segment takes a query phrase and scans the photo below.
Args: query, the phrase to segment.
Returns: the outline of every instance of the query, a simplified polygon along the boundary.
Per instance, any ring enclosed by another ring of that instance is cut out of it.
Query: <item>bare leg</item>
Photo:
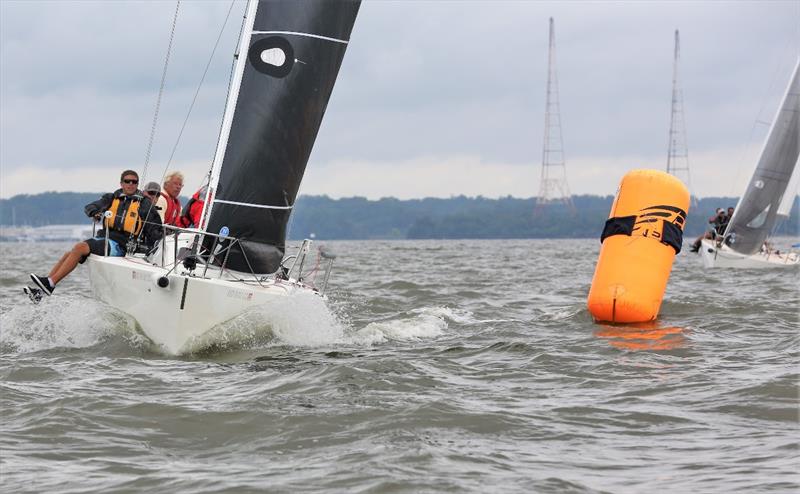
[[[85,242],[77,242],[72,250],[65,254],[56,265],[51,272],[50,277],[55,285],[62,279],[72,272],[79,262],[82,256],[90,255],[90,250],[89,245]]]
[[[48,275],[51,279],[58,270],[59,268],[64,262],[67,258],[71,252],[72,251],[67,251],[69,252],[64,253],[60,259],[53,267],[50,271]]]

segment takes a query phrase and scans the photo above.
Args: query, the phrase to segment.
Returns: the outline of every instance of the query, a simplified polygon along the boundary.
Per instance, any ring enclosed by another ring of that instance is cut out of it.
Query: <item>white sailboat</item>
[[[798,158],[800,151],[800,60],[798,60],[786,92],[773,122],[755,170],[745,191],[740,199],[732,217],[722,237],[715,239],[703,239],[701,249],[704,267],[763,268],[797,266],[800,262],[800,256],[793,252],[782,252],[773,248],[767,240],[777,221],[787,190],[793,195],[795,191],[788,187],[797,171]]]
[[[144,334],[169,354],[183,354],[215,342],[207,340],[211,329],[255,307],[283,297],[305,292],[323,296],[333,258],[327,256],[327,266],[320,288],[303,279],[303,268],[312,245],[307,239],[296,255],[285,257],[286,228],[306,166],[357,16],[360,0],[330,2],[326,0],[251,0],[248,4],[220,136],[211,172],[200,228],[188,229],[171,228],[151,255],[131,254],[121,257],[90,256],[87,262],[94,296],[134,317]]]

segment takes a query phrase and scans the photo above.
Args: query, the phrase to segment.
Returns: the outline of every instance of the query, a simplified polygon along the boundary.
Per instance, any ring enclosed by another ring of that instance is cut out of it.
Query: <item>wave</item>
[[[0,353],[28,353],[58,348],[85,348],[98,345],[115,336],[122,336],[131,346],[139,348],[148,340],[136,331],[136,323],[132,318],[97,301],[83,297],[66,295],[46,300],[38,305],[21,304],[0,315],[0,325],[4,329],[0,333]]]
[[[353,331],[347,339],[348,343],[359,345],[371,345],[380,344],[392,341],[416,341],[436,338],[446,334],[451,322],[462,325],[474,324],[478,322],[470,311],[443,307],[425,307],[408,311],[400,318],[383,321],[373,322],[360,329]]]

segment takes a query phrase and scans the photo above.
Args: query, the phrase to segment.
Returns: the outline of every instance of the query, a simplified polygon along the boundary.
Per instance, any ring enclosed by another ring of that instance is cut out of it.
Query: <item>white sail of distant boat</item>
[[[327,268],[319,289],[302,276],[311,241],[306,240],[296,255],[285,257],[286,228],[307,163],[347,47],[361,0],[251,0],[248,4],[233,75],[200,226],[192,229],[171,228],[154,253],[148,255],[130,254],[123,257],[91,256],[88,260],[92,290],[99,299],[133,316],[146,336],[170,354],[183,354],[214,343],[209,330],[251,309],[296,293],[322,294],[327,283],[332,256],[328,256]]]
[[[800,153],[800,58],[796,64],[789,84],[773,122],[755,170],[744,193],[741,198],[722,238],[715,240],[704,239],[702,245],[703,262],[706,267],[729,267],[758,268],[797,265],[800,259],[795,253],[785,253],[773,248],[767,240],[775,225],[781,210],[785,210],[784,200],[792,202],[785,194],[796,194],[789,186],[797,170],[798,157]]]

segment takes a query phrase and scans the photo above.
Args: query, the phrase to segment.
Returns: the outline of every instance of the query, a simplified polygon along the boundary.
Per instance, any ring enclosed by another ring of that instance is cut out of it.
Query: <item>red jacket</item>
[[[160,194],[165,200],[167,205],[163,218],[163,223],[169,225],[178,225],[178,220],[181,213],[181,205],[179,199],[173,197],[162,191]]]
[[[198,229],[204,204],[205,194],[205,188],[202,188],[196,192],[187,203],[178,219],[178,226],[185,228],[193,227]]]

